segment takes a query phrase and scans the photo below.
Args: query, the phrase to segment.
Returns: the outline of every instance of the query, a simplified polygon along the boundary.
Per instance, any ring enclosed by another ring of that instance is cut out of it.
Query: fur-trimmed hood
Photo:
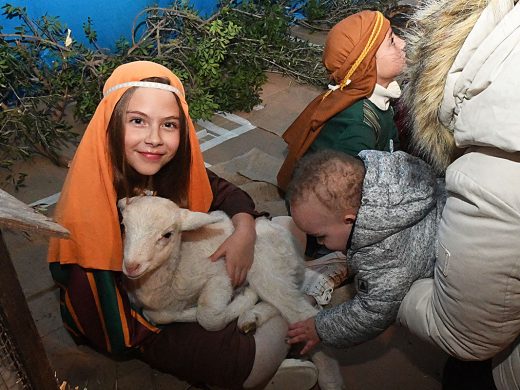
[[[410,127],[412,131],[412,145],[416,152],[432,164],[438,172],[443,172],[459,152],[456,145],[463,148],[472,145],[482,145],[493,146],[512,151],[518,150],[520,142],[511,130],[518,125],[520,117],[512,112],[518,110],[506,101],[515,95],[514,88],[516,76],[512,71],[519,57],[515,53],[519,21],[518,10],[512,10],[514,0],[429,0],[413,15],[407,35],[408,68],[404,76],[407,83],[403,92],[403,99],[410,114]],[[503,93],[508,84],[510,92]],[[514,98],[515,103],[520,98]],[[517,145],[507,147],[512,143]]]

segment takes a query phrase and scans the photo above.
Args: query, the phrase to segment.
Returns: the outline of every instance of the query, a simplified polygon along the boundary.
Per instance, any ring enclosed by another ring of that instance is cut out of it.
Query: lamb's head
[[[221,219],[205,213],[194,212],[180,208],[173,202],[167,199],[155,196],[139,196],[128,199],[121,199],[118,204],[123,216],[122,223],[124,227],[124,242],[123,273],[128,277],[134,279],[139,278],[169,261],[178,261],[180,249],[182,231],[193,230],[211,223],[217,222]],[[177,264],[171,264],[170,272],[174,270]]]

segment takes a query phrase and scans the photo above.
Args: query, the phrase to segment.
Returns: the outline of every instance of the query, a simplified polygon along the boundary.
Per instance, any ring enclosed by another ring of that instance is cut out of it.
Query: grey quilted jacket
[[[316,317],[316,327],[321,340],[326,344],[338,347],[347,347],[372,339],[392,324],[396,319],[400,303],[414,281],[432,276],[435,261],[436,233],[445,199],[444,183],[436,177],[431,167],[421,160],[403,152],[392,153],[369,150],[359,153],[366,169],[361,204],[352,233],[350,247],[347,251],[347,261],[351,270],[355,275],[356,293],[354,298],[337,306],[320,311]]]

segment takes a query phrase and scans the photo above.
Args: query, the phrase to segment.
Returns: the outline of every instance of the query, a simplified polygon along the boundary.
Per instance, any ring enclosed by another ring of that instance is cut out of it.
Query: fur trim
[[[412,150],[431,164],[439,173],[443,173],[447,167],[459,154],[454,141],[453,132],[444,126],[438,119],[438,110],[443,98],[446,76],[466,38],[474,26],[483,9],[493,0],[427,0],[416,12],[411,18],[406,35],[408,66],[404,74],[405,84],[403,92],[403,100],[409,112],[408,127],[411,131]]]

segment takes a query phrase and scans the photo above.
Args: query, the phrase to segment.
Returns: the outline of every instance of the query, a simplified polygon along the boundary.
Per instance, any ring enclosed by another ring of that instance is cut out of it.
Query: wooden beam
[[[28,232],[36,232],[48,236],[55,236],[64,238],[69,236],[69,231],[49,218],[42,214],[37,212],[33,209],[4,191],[0,190],[0,226],[4,226]]]
[[[8,250],[0,230],[0,281],[0,307],[7,321],[7,328],[22,364],[33,389],[42,390],[54,390],[58,389],[57,383],[48,361],[45,351],[18,279],[16,272],[9,255]]]

